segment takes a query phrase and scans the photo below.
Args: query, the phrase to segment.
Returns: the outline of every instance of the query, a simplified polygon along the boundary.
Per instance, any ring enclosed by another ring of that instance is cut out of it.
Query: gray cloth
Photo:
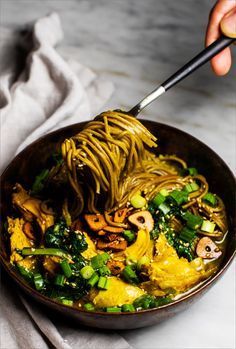
[[[113,93],[113,85],[82,65],[72,57],[66,61],[55,51],[55,45],[62,39],[63,33],[58,15],[54,13],[49,16],[40,19],[31,27],[17,35],[5,28],[1,28],[0,65],[1,70],[0,83],[1,137],[1,173],[14,156],[18,152],[41,135],[61,127],[91,118],[101,111],[105,103]],[[39,305],[25,297],[15,289],[4,273],[2,273],[1,284],[0,313],[1,328],[0,333],[0,348],[5,349],[42,349],[49,348],[68,349],[79,348],[83,349],[102,348],[127,349],[131,347],[119,333],[93,330],[76,325],[69,325],[65,321],[52,319]]]

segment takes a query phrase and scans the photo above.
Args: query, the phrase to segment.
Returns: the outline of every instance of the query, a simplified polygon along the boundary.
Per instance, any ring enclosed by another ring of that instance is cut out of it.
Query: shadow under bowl
[[[51,314],[56,314],[60,313],[64,318],[82,325],[106,329],[132,329],[152,325],[164,320],[187,308],[204,294],[219,278],[226,270],[233,259],[235,254],[235,219],[235,179],[232,173],[226,164],[216,153],[203,143],[192,136],[176,128],[163,124],[145,120],[140,121],[158,138],[158,146],[157,150],[158,154],[174,154],[185,160],[189,166],[197,168],[199,172],[206,177],[210,186],[210,190],[220,196],[225,204],[226,208],[229,229],[228,236],[228,243],[226,251],[220,267],[217,273],[193,291],[174,302],[159,308],[132,313],[117,313],[87,312],[82,310],[78,310],[58,303],[42,295],[27,284],[21,276],[17,273],[9,262],[9,249],[6,237],[4,233],[4,223],[8,214],[11,210],[11,200],[12,188],[17,181],[27,188],[32,184],[34,178],[42,169],[46,167],[51,155],[60,148],[60,144],[64,139],[70,137],[81,130],[86,123],[81,123],[69,126],[44,136],[27,147],[18,155],[14,159],[6,169],[1,177],[1,200],[0,204],[1,224],[1,230],[0,237],[1,241],[0,250],[0,261],[6,272],[10,277],[11,283],[13,280],[24,293],[42,305]]]

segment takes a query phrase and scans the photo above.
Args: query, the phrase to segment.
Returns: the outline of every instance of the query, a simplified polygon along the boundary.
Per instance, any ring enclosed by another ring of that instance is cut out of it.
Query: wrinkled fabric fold
[[[46,17],[42,18],[22,32],[20,36],[15,33],[4,28],[1,29],[1,39],[0,48],[1,56],[0,63],[1,67],[0,86],[1,146],[0,156],[1,164],[0,172],[2,172],[15,155],[31,142],[43,135],[64,126],[93,118],[104,106],[113,92],[113,85],[81,64],[73,57],[64,61],[62,56],[57,53],[55,46],[61,41],[63,34],[59,16],[54,13]],[[114,332],[107,333],[82,327],[78,325],[70,326],[63,319],[59,321],[53,320],[42,310],[40,306],[17,291],[3,272],[1,279],[0,318],[0,348],[29,349],[44,349],[48,348],[67,349],[96,349],[100,348],[131,349],[131,347],[122,336]]]

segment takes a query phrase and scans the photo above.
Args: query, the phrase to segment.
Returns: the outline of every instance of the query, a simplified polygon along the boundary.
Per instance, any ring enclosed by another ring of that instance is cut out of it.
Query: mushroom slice
[[[85,214],[84,217],[91,230],[96,231],[98,231],[102,229],[106,226],[107,226],[107,223],[103,215],[99,214]]]
[[[199,240],[199,241],[196,248],[196,252],[198,256],[204,259],[209,259],[218,258],[222,253],[222,252],[212,240],[208,237],[204,237]]]
[[[150,212],[148,211],[139,211],[133,214],[128,217],[129,222],[133,224],[139,229],[147,230],[149,232],[153,230],[154,226],[154,221],[152,216]]]

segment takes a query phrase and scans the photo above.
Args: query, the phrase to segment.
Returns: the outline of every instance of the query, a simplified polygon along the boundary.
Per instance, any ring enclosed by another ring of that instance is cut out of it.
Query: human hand
[[[236,38],[236,0],[218,0],[211,12],[208,25],[206,36],[206,46],[208,46],[213,42],[220,37],[221,33],[227,36],[232,38]],[[211,64],[212,68],[216,75],[223,75],[227,74],[230,69],[232,60],[230,48],[227,48],[218,54],[211,60]]]

